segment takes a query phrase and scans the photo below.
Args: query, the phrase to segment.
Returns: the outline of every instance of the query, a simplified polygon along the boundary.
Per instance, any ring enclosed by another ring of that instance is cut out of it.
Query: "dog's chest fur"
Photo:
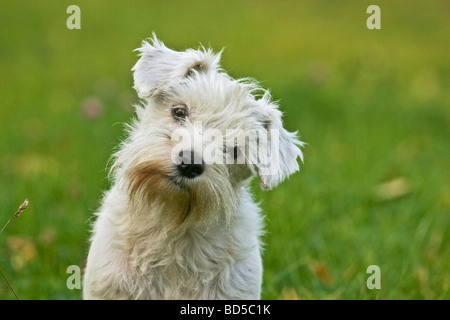
[[[124,196],[117,188],[113,188],[106,195],[95,225],[95,231],[89,256],[90,263],[98,267],[89,269],[85,276],[85,284],[96,290],[85,291],[85,298],[132,299],[260,299],[260,293],[262,269],[260,254],[259,239],[261,229],[261,220],[258,207],[254,204],[247,190],[243,189],[240,203],[232,222],[227,223],[220,218],[214,226],[185,228],[168,232],[153,225],[152,218],[157,212],[147,212],[145,218],[136,219],[136,213],[130,214],[123,204]]]

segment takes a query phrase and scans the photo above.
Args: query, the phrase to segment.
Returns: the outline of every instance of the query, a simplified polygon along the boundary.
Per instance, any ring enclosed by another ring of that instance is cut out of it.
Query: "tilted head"
[[[157,207],[167,213],[161,218],[162,223],[177,225],[185,221],[209,221],[223,214],[227,219],[231,218],[239,199],[240,189],[253,176],[258,176],[262,189],[271,189],[300,168],[296,159],[303,156],[300,149],[303,143],[296,139],[296,134],[287,131],[282,127],[281,113],[275,103],[271,102],[269,93],[248,80],[235,80],[222,71],[219,65],[220,54],[214,54],[210,49],[188,50],[181,52],[172,51],[154,37],[148,42],[144,42],[139,50],[140,58],[134,67],[134,86],[140,98],[145,100],[144,106],[136,106],[137,120],[130,127],[130,135],[116,155],[115,170],[117,180],[123,182],[129,193],[132,204],[141,207],[149,206]]]

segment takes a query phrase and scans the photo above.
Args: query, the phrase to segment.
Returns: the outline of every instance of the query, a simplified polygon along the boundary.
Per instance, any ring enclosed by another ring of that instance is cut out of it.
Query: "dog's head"
[[[300,168],[296,159],[303,156],[300,150],[302,143],[292,134],[283,128],[280,112],[268,93],[249,80],[235,80],[222,71],[219,65],[221,53],[215,54],[209,49],[189,50],[178,52],[169,49],[155,37],[138,49],[141,57],[134,67],[134,86],[140,98],[145,100],[144,106],[136,106],[138,118],[130,128],[130,134],[122,149],[117,153],[115,167],[128,189],[131,200],[140,205],[150,203],[176,215],[183,221],[190,216],[203,220],[215,217],[204,217],[211,211],[222,211],[227,218],[234,212],[239,199],[240,189],[252,176],[258,176],[262,189],[271,189]],[[173,219],[168,213],[167,220]]]

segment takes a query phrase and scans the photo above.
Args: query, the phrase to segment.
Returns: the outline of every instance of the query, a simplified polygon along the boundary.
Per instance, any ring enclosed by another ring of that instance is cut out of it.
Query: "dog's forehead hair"
[[[162,104],[166,106],[185,105],[189,111],[190,115],[199,119],[211,119],[217,116],[223,118],[232,119],[238,117],[243,120],[257,114],[253,96],[251,94],[251,89],[249,84],[231,78],[224,74],[212,73],[214,74],[199,74],[194,77],[190,77],[174,83],[167,87],[163,95]]]

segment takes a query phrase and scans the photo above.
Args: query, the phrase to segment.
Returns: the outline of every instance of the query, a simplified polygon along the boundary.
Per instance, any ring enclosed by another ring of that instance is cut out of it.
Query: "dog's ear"
[[[155,95],[163,93],[165,88],[170,82],[179,80],[191,76],[199,72],[206,72],[219,69],[220,54],[213,54],[212,50],[203,48],[197,50],[189,49],[183,52],[179,52],[169,49],[153,34],[153,38],[143,42],[142,47],[135,50],[139,52],[140,58],[136,64],[132,69],[134,73],[134,87],[140,98],[147,99]]]
[[[258,163],[256,166],[260,185],[263,190],[269,190],[275,187],[293,173],[299,170],[298,158],[303,161],[302,151],[299,149],[305,144],[297,139],[297,132],[289,132],[283,127],[282,120],[282,114],[277,105],[270,101],[270,96],[267,92],[260,100],[256,101],[259,105],[260,116],[260,120],[263,124],[263,126],[267,133],[267,141],[265,151],[263,151],[267,156],[265,163]]]

